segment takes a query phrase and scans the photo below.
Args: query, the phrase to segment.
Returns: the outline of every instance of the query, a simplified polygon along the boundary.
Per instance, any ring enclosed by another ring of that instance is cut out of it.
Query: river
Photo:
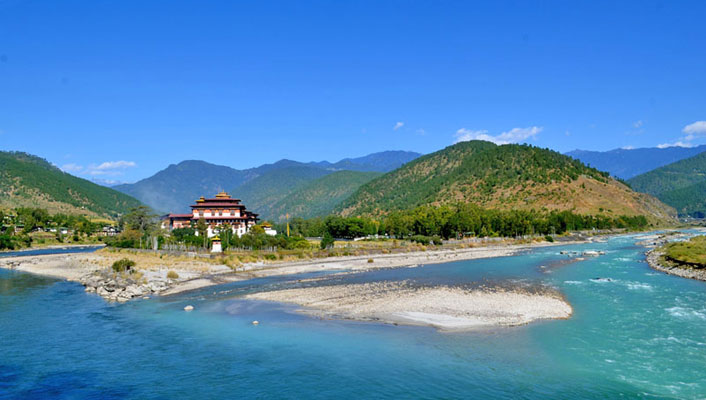
[[[552,286],[562,292],[575,309],[571,319],[544,321],[525,326],[446,334],[431,328],[312,318],[297,312],[294,306],[244,300],[242,294],[299,284],[296,280],[313,275],[268,278],[228,284],[174,296],[112,304],[85,292],[80,284],[0,269],[0,398],[142,399],[271,398],[614,398],[706,398],[706,283],[653,272],[644,261],[644,249],[635,245],[640,235],[611,237],[604,243],[539,248],[516,256],[366,272],[330,278],[336,283],[406,279],[416,284]],[[603,250],[607,254],[570,264],[560,250]],[[182,311],[186,304],[195,305],[195,312]]]

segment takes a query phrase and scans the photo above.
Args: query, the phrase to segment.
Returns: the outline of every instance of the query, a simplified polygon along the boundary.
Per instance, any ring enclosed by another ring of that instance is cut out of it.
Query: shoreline
[[[120,252],[66,253],[59,254],[0,257],[0,267],[78,282],[85,286],[87,292],[95,292],[110,301],[127,301],[133,298],[155,295],[167,296],[230,282],[266,277],[281,276],[314,272],[360,272],[377,269],[398,268],[476,259],[512,256],[524,251],[543,247],[591,243],[591,239],[561,242],[540,242],[525,244],[504,244],[455,249],[446,249],[360,256],[345,256],[297,261],[247,264],[234,270],[228,266],[187,257],[165,258],[152,254],[127,254]],[[137,259],[137,270],[140,274],[139,278],[129,275],[114,274],[109,268],[113,261],[125,257]],[[172,270],[179,276],[173,279],[167,276]]]
[[[683,278],[697,280],[706,282],[706,269],[702,270],[687,268],[676,266],[663,265],[660,261],[665,252],[660,251],[661,247],[670,242],[670,239],[682,238],[687,236],[681,233],[667,235],[663,234],[657,234],[646,238],[636,244],[646,247],[648,249],[645,253],[647,263],[651,269],[667,274]],[[696,229],[702,231],[704,229]]]
[[[665,254],[657,249],[659,248],[655,248],[646,252],[646,260],[649,266],[653,269],[667,274],[689,279],[697,280],[706,282],[706,270],[700,270],[683,268],[676,266],[667,266],[660,263],[660,258]]]
[[[540,320],[567,319],[574,313],[571,305],[558,294],[553,292],[533,293],[520,289],[507,290],[475,289],[471,290],[446,286],[414,287],[403,281],[320,286],[260,292],[246,295],[246,299],[293,304],[303,307],[297,311],[313,317],[372,322],[396,325],[429,326],[445,332],[468,331],[496,327],[508,327],[524,325]]]

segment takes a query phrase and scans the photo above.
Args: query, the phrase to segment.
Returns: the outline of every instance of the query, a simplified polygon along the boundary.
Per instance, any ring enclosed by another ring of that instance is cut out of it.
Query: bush
[[[335,241],[332,235],[328,232],[326,232],[323,237],[320,243],[320,247],[322,250],[325,249],[333,247]]]
[[[132,269],[136,264],[134,261],[126,258],[117,261],[113,263],[112,268],[115,272],[120,272],[131,271]]]
[[[546,235],[545,238],[546,241],[549,242],[554,242],[554,238],[550,235]]]
[[[412,242],[417,243],[424,245],[429,245],[431,241],[429,237],[421,235],[415,235],[410,238],[411,243]]]
[[[371,258],[367,260],[368,263],[372,263],[375,261]]]
[[[264,254],[263,257],[267,260],[268,260],[272,261],[277,260],[277,256],[274,254]]]
[[[431,238],[431,242],[435,245],[441,245],[443,244],[442,239],[440,236],[436,235]]]
[[[167,278],[172,279],[178,279],[179,277],[178,273],[172,270],[169,270],[167,274]]]

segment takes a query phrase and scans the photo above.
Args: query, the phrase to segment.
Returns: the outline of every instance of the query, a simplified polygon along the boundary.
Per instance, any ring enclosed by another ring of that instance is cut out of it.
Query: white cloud
[[[482,140],[492,142],[499,145],[505,144],[522,142],[530,138],[534,138],[544,129],[541,127],[534,126],[526,128],[514,128],[509,131],[501,133],[497,135],[490,135],[487,130],[471,130],[462,128],[457,131],[455,135],[455,143],[472,140]]]
[[[74,173],[82,171],[84,169],[83,166],[75,164],[76,163],[67,163],[69,164],[65,164],[60,168],[65,172]]]
[[[644,124],[645,123],[641,120],[639,120],[633,123],[633,128],[637,129],[643,126]]]
[[[665,143],[657,145],[657,148],[664,149],[662,148],[675,147],[687,147],[685,148],[694,147],[692,143],[680,141],[676,141],[678,142],[670,143]]]
[[[405,125],[404,124],[403,122],[398,122],[394,125],[393,130],[396,131]]]
[[[694,136],[706,134],[706,121],[697,121],[684,127],[682,131],[686,134],[693,139]]]
[[[416,130],[416,134],[421,135],[419,136],[423,136],[426,135],[426,131],[425,130],[420,128]]]
[[[631,145],[629,145],[621,147],[621,149],[626,150],[630,150],[635,149],[635,147]]]
[[[122,175],[124,169],[136,167],[136,163],[132,161],[118,160],[120,161],[107,161],[97,165],[95,164],[91,164],[86,167],[73,163],[64,164],[61,168],[63,171],[71,173],[81,173],[82,175],[99,176],[117,176]]]
[[[112,161],[104,162],[101,164],[92,168],[92,169],[97,170],[104,171],[108,170],[123,169],[137,166],[136,163],[132,161],[127,161],[121,160],[119,161]]]
[[[690,124],[685,126],[682,130],[684,135],[677,141],[673,143],[664,143],[657,146],[658,148],[677,147],[693,147],[696,145],[691,142],[700,137],[706,136],[706,121],[701,121],[696,121]]]

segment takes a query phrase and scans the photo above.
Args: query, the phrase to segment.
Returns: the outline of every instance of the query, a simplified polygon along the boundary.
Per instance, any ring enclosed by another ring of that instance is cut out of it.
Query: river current
[[[431,328],[312,318],[297,312],[294,306],[242,300],[243,293],[297,285],[297,280],[315,275],[272,278],[233,283],[169,297],[110,304],[95,295],[86,294],[80,284],[0,269],[0,399],[81,399],[340,398],[614,398],[706,398],[706,283],[653,272],[644,261],[644,249],[635,245],[638,235],[613,237],[602,243],[539,248],[516,256],[366,272],[331,278],[334,283],[405,279],[416,284],[552,286],[563,293],[575,310],[569,320],[542,321],[525,326],[460,333],[443,333]],[[607,254],[572,263],[560,251],[601,250]],[[182,311],[187,303],[196,306],[193,312]]]

